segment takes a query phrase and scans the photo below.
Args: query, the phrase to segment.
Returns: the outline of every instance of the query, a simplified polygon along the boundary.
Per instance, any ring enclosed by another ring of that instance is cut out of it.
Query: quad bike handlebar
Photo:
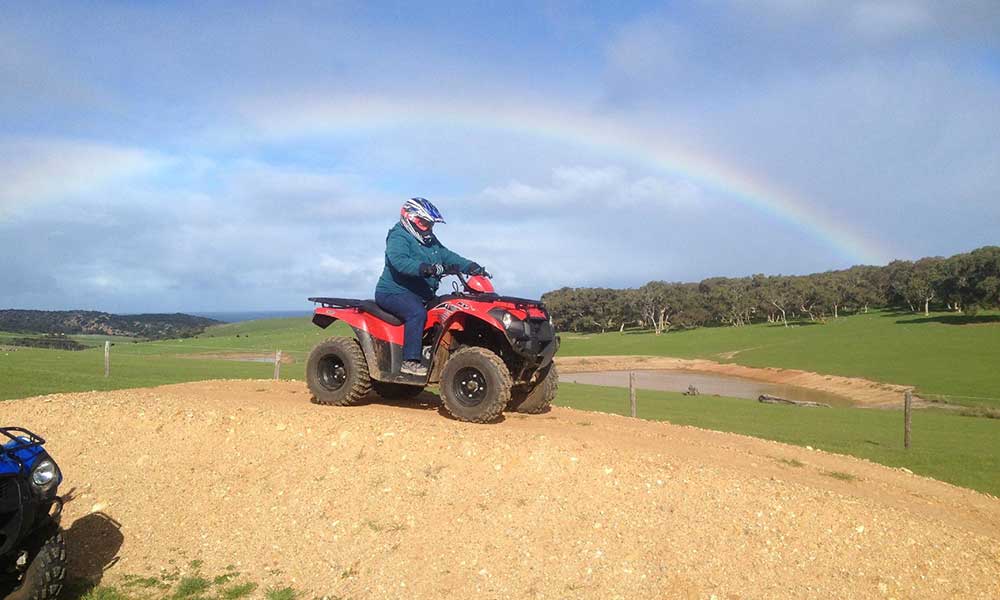
[[[489,272],[483,270],[481,274],[477,275],[468,276],[462,273],[457,273],[456,276],[462,284],[460,288],[458,282],[453,282],[453,289],[455,293],[476,294],[491,294],[496,292],[491,282],[492,276]]]

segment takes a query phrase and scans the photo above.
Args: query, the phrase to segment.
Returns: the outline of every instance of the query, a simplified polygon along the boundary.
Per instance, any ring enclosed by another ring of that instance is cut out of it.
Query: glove
[[[457,275],[461,273],[460,265],[455,264],[451,264],[444,267],[444,275]]]
[[[440,264],[421,263],[419,269],[420,275],[424,277],[441,276],[445,271],[444,266]]]
[[[468,275],[481,275],[487,272],[486,271],[485,268],[475,262],[470,262],[465,271]]]

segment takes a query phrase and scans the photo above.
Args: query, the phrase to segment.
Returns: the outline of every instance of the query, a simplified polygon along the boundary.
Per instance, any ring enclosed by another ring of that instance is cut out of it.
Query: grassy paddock
[[[638,390],[637,413],[640,418],[742,434],[859,457],[890,466],[907,468],[914,472],[958,485],[1000,496],[1000,420],[971,418],[947,414],[943,411],[915,411],[912,424],[913,440],[910,450],[903,450],[903,420],[901,412],[851,408],[805,409],[800,407],[763,404],[746,400],[704,396],[689,397],[679,393]],[[626,415],[628,411],[627,389],[568,383],[561,383],[557,403],[567,407]]]
[[[825,324],[798,325],[786,328],[780,325],[761,324],[738,328],[716,327],[671,332],[660,337],[648,332],[605,333],[586,336],[564,335],[560,356],[609,355],[651,355],[687,358],[703,358],[755,367],[779,367],[800,369],[825,374],[862,377],[882,382],[916,386],[921,393],[946,395],[951,403],[1000,407],[1000,378],[996,373],[1000,352],[1000,323],[995,312],[982,313],[974,318],[951,314],[914,315],[889,312],[875,312],[827,320]]]
[[[279,349],[296,362],[282,365],[281,374],[283,379],[304,379],[304,364],[309,352],[317,342],[331,335],[349,335],[351,330],[340,322],[323,331],[305,318],[288,318],[254,321],[213,327],[197,338],[134,343],[130,340],[112,339],[110,379],[104,377],[103,340],[89,350],[69,351],[23,348],[0,353],[0,400],[52,393],[132,388],[220,378],[269,378],[273,376],[273,364],[225,360],[217,358],[200,358],[196,356],[250,352],[270,354]]]
[[[994,312],[971,318],[939,313],[930,317],[883,312],[827,320],[825,324],[792,326],[756,325],[741,328],[717,327],[671,332],[661,337],[642,331],[588,335],[563,334],[562,356],[609,355],[654,355],[711,359],[751,366],[796,368],[827,374],[864,377],[882,382],[915,385],[921,394],[944,395],[950,403],[1000,408],[1000,377],[995,377],[995,365],[1000,355],[1000,322]],[[306,317],[254,321],[215,326],[196,338],[136,343],[127,339],[112,339],[112,378],[104,380],[101,336],[71,336],[95,348],[77,352],[22,348],[0,354],[0,399],[63,391],[122,388],[210,378],[268,377],[274,368],[264,363],[249,363],[193,356],[247,352],[272,353],[279,348],[296,362],[282,366],[282,377],[303,378],[305,357],[315,344],[329,335],[350,335],[350,328],[339,322],[324,331],[313,325]],[[0,333],[0,342],[10,334]]]
[[[878,312],[828,320],[825,324],[792,326],[756,325],[741,328],[717,327],[671,332],[660,337],[646,332],[613,333],[589,335],[564,334],[560,356],[610,355],[653,355],[710,359],[759,367],[785,367],[838,375],[864,377],[878,381],[917,386],[920,393],[945,395],[950,403],[1000,408],[1000,377],[995,376],[995,365],[1000,357],[1000,322],[993,312],[969,319],[950,314],[918,315]],[[193,357],[199,353],[204,355],[246,352],[272,353],[279,348],[296,362],[282,366],[283,378],[303,378],[305,357],[317,342],[331,335],[351,335],[350,329],[340,322],[323,331],[306,317],[254,321],[215,326],[196,338],[134,343],[129,340],[112,340],[112,378],[104,380],[101,336],[73,336],[94,349],[76,352],[21,348],[0,354],[0,399],[63,391],[122,388],[212,378],[269,377],[273,370],[272,365]]]

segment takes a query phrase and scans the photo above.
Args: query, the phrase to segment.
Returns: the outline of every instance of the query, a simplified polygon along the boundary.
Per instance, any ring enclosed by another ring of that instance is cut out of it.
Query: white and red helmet
[[[434,239],[432,230],[435,223],[446,223],[439,210],[430,202],[424,198],[417,197],[407,200],[403,205],[400,212],[400,219],[402,226],[422,243],[428,244]]]

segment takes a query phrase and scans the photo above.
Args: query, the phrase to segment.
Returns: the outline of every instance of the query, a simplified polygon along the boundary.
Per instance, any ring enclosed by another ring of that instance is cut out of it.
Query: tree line
[[[638,288],[622,289],[565,287],[542,295],[559,330],[585,332],[604,331],[635,326],[653,329],[657,335],[673,329],[713,325],[742,326],[762,322],[782,324],[798,321],[820,322],[846,314],[886,308],[929,314],[931,310],[946,310],[973,315],[981,308],[1000,308],[1000,246],[989,246],[949,257],[929,257],[914,261],[896,260],[885,266],[856,266],[843,270],[795,276],[757,274],[739,278],[712,277],[697,283],[651,281]]]

